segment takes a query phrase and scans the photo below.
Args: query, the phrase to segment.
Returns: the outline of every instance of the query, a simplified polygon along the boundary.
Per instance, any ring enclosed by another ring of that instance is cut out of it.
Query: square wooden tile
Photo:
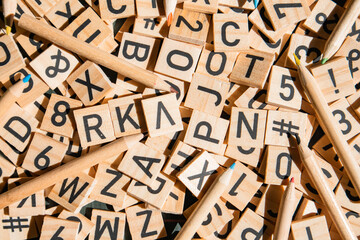
[[[331,102],[355,93],[354,81],[352,79],[351,73],[346,58],[342,57],[334,59],[329,61],[323,65],[315,66],[310,69],[318,84],[327,102]]]
[[[136,240],[153,239],[164,237],[167,235],[166,232],[162,216],[161,211],[157,210],[153,210],[148,208],[145,208],[145,204],[139,204],[141,205],[136,205],[126,209],[125,212],[126,212],[127,220],[129,224],[130,231],[132,239]]]
[[[129,0],[118,2],[119,1],[99,0],[99,5],[101,18],[106,20],[111,19],[116,19],[128,17],[135,15],[135,1],[133,0]]]
[[[230,124],[228,136],[228,144],[234,146],[261,148],[264,146],[265,129],[266,127],[267,111],[263,110],[249,109],[232,107],[231,112]]]
[[[107,76],[98,65],[89,61],[87,61],[74,71],[66,80],[79,99],[83,102],[85,106],[91,106],[97,103],[105,97],[107,93],[109,93],[112,89],[111,82]]]
[[[165,37],[156,63],[155,70],[156,72],[189,82],[190,82],[192,78],[192,74],[194,73],[202,48],[202,47],[169,39]]]
[[[72,22],[81,12],[85,10],[85,8],[79,1],[73,0],[59,0],[47,13],[46,11],[45,16],[57,29],[62,29]]]
[[[323,215],[319,215],[321,216],[316,216],[292,222],[291,227],[291,233],[294,240],[298,240],[306,238],[304,237],[322,240],[331,240],[325,216]]]
[[[7,35],[2,35],[0,38],[1,53],[0,56],[0,75],[3,76],[8,76],[14,72],[18,69],[25,67],[25,62],[22,57],[21,53],[12,37],[11,37]],[[1,83],[5,83],[9,79],[7,78],[0,77],[1,81],[0,80]]]
[[[192,10],[176,8],[174,15],[173,24],[171,24],[168,36],[171,39],[177,40],[198,45],[203,45],[206,41],[210,24],[210,16],[203,13],[192,11]],[[184,6],[186,3],[184,1]]]
[[[176,95],[174,93],[146,99],[143,99],[141,102],[147,127],[150,137],[154,137],[166,134],[183,130],[183,126],[180,113],[177,102]],[[156,111],[153,111],[155,107]]]
[[[52,189],[48,197],[62,206],[72,212],[79,213],[80,209],[87,199],[93,187],[94,178],[93,178],[86,174],[81,172],[76,176],[67,178],[62,181],[57,183]]]
[[[196,1],[185,0],[184,3],[183,7],[184,9],[202,13],[213,14],[217,13],[218,9],[218,0],[211,0],[207,1],[203,0],[194,0]]]
[[[270,21],[271,21],[275,31],[279,29],[283,28],[291,24],[297,23],[307,18],[311,13],[307,0],[270,0],[263,2],[265,8],[269,16]]]
[[[259,88],[263,88],[267,79],[269,73],[272,65],[275,58],[274,54],[273,54],[252,49],[252,50],[241,51],[238,56],[234,67],[229,77],[230,81],[239,84]]]
[[[223,149],[223,144],[227,130],[229,125],[229,121],[222,118],[215,117],[215,116],[208,114],[195,110],[193,110],[184,140],[184,142],[190,145],[197,147],[202,148],[208,151],[216,153],[222,153]]]
[[[248,23],[247,14],[235,14],[237,15],[229,14],[213,14],[213,25],[214,43],[214,47],[215,51],[237,51],[244,50],[249,48],[249,40],[247,36],[248,34]]]
[[[86,147],[112,141],[115,139],[114,131],[111,119],[110,112],[109,108],[107,104],[102,104],[104,105],[99,105],[76,110],[74,111],[74,115],[78,132],[80,137],[80,140],[82,147]]]
[[[233,68],[238,53],[236,52],[224,51],[226,52],[218,52],[214,51],[214,46],[210,44],[206,44],[202,51],[196,70],[196,73],[204,74],[207,75],[224,80],[227,79]]]
[[[114,212],[102,210],[93,209],[92,212],[91,221],[96,225],[93,229],[90,234],[90,239],[102,239],[106,240],[117,239],[122,240],[124,239],[126,214],[122,212]]]
[[[35,132],[39,122],[34,116],[30,114],[26,111],[21,108],[16,104],[11,105],[13,106],[9,106],[9,110],[7,112],[0,120],[0,136],[15,148],[19,151],[22,152],[26,147],[30,141],[31,136],[32,132]]]
[[[187,95],[184,106],[196,110],[206,113],[211,114],[219,118],[225,104],[226,97],[228,92],[230,88],[230,84],[212,77],[200,74],[195,73],[194,75],[187,93]]]
[[[41,123],[40,129],[49,132],[72,138],[74,131],[75,127],[75,123],[73,115],[73,110],[81,107],[82,103],[81,101],[69,98],[53,93],[47,106],[45,114]]]
[[[151,187],[153,183],[155,183],[156,179],[159,174],[162,167],[165,161],[165,155],[147,146],[142,143],[137,143],[130,149],[126,153],[118,168],[118,170],[135,179],[140,182],[144,183],[146,185]]]
[[[69,211],[65,210],[63,210],[58,217],[59,219],[63,219],[72,221],[76,221],[79,222],[79,228],[77,234],[77,238],[76,236],[75,240],[82,240],[87,237],[87,236],[90,232],[94,226],[94,225],[96,225],[83,215],[79,213],[73,213]]]
[[[177,174],[178,179],[192,192],[194,196],[198,197],[200,199],[204,195],[206,191],[211,185],[214,180],[218,174],[221,174],[222,170],[219,164],[210,156],[208,152],[204,151],[197,155],[194,159],[183,168]]]
[[[77,237],[77,234],[79,226],[79,222],[75,221],[61,219],[49,216],[45,216],[43,222],[42,228],[41,229],[41,233],[40,240],[50,240],[56,238],[58,238],[66,240],[71,240]]]
[[[170,192],[176,182],[171,178],[162,173],[159,173],[155,181],[150,185],[152,186],[147,186],[144,184],[133,179],[127,190],[128,194],[144,202],[148,203],[157,208],[160,209],[164,206],[166,200],[169,196]]]
[[[302,100],[301,92],[303,92],[299,78],[297,72],[289,69],[277,66],[273,66],[269,78],[269,82],[266,102],[277,106],[284,107],[296,110],[298,110],[301,108]]]
[[[272,111],[268,111],[267,123],[265,139],[265,145],[272,145],[288,147],[291,145],[288,138],[288,133],[292,135],[299,135],[300,139],[304,136],[305,132],[306,114],[298,112],[294,112],[274,111],[270,110]]]
[[[51,89],[55,89],[62,83],[63,83],[70,74],[77,66],[79,62],[74,55],[69,52],[54,45],[52,45],[32,61],[31,60],[30,65],[34,70],[46,83]]]
[[[233,174],[229,185],[224,193],[222,197],[228,201],[238,209],[243,211],[252,198],[256,193],[261,186],[262,182],[258,180],[258,176],[252,171],[240,162],[236,162]]]
[[[21,166],[25,169],[31,172],[38,174],[48,171],[60,165],[61,162],[68,148],[68,145],[40,133],[35,133]]]

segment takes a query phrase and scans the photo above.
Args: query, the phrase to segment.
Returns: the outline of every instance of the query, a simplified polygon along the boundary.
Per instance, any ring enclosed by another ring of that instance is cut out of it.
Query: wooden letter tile
[[[210,1],[204,0],[193,0],[195,1],[189,0],[185,0],[184,3],[184,9],[186,9],[198,12],[204,13],[213,14],[217,13],[218,7],[218,0],[208,0]]]
[[[289,69],[277,66],[273,66],[270,74],[269,81],[267,97],[266,102],[277,106],[284,107],[296,110],[300,110],[302,102],[302,97],[300,91],[302,91],[298,77],[297,72]]]
[[[80,172],[78,176],[72,177],[67,178],[60,182],[55,185],[51,191],[48,197],[70,211],[75,213],[79,212],[82,205],[87,199],[93,187],[94,179],[88,175]]]
[[[156,17],[160,16],[161,12],[163,9],[162,1],[154,0],[135,0],[136,4],[137,16],[142,18],[149,17]]]
[[[76,0],[61,0],[56,3],[56,5],[51,8],[45,15],[45,16],[56,28],[61,29],[62,29],[69,24],[84,10],[85,10],[84,6],[78,1]]]
[[[67,220],[79,222],[79,227],[77,235],[78,236],[74,239],[77,240],[81,240],[85,239],[90,232],[94,226],[94,223],[90,221],[90,220],[83,215],[79,213],[73,213],[66,210],[63,210],[58,217],[58,218]]]
[[[113,126],[112,123],[109,108],[107,104],[101,105],[75,110],[74,113],[75,119],[82,147],[86,147],[95,145],[111,141],[115,139]]]
[[[360,199],[353,186],[351,182],[347,176],[345,175],[344,174],[340,181],[335,191],[335,194],[337,202],[343,207],[347,209],[350,209],[358,213],[360,212]]]
[[[73,137],[73,133],[75,128],[75,122],[73,116],[72,110],[81,107],[82,103],[78,100],[73,99],[69,98],[53,93],[47,106],[46,111],[41,124],[41,130],[57,134],[71,138]]]
[[[42,17],[55,5],[57,1],[55,0],[26,0],[26,2],[30,8],[36,12],[40,17]]]
[[[287,27],[287,26],[301,21],[305,19],[310,15],[311,11],[308,4],[306,0],[271,0],[265,1],[263,3],[271,21],[275,31],[282,28]]]
[[[215,178],[219,174],[223,171],[219,164],[210,156],[208,152],[203,151],[199,154],[189,163],[177,174],[178,179],[193,193],[195,197],[201,198],[209,187],[210,187]]]
[[[162,44],[155,67],[155,71],[163,74],[189,82],[191,81],[192,75],[194,73],[202,48],[202,47],[165,38]]]
[[[172,39],[190,43],[199,45],[203,45],[206,41],[208,33],[210,22],[210,16],[202,13],[196,12],[189,10],[182,9],[176,8],[174,15],[174,24],[172,24],[170,28],[168,37]]]
[[[337,52],[335,56],[338,57],[345,57],[348,61],[349,68],[353,79],[356,83],[355,87],[358,89],[359,85],[360,71],[359,72],[360,66],[360,57],[358,57],[360,54],[360,43],[358,42],[354,39],[348,36],[345,40],[338,52]]]
[[[25,156],[22,166],[25,169],[37,174],[39,174],[52,169],[59,166],[68,148],[67,144],[61,142],[40,133],[35,133],[33,139]]]
[[[322,38],[327,39],[336,25],[343,13],[344,9],[331,0],[319,0],[316,4],[311,13],[307,18],[303,25],[310,30],[315,33]]]
[[[125,231],[125,220],[126,216],[125,213],[119,212],[113,212],[101,210],[94,209],[92,212],[91,221],[96,225],[91,232],[89,239],[97,239],[110,240],[114,239],[119,240],[123,240]]]
[[[99,66],[89,61],[87,61],[79,67],[68,77],[66,81],[70,85],[72,89],[83,103],[86,106],[91,106],[103,99],[106,94],[112,89],[111,82]]]
[[[272,111],[271,109],[268,113],[265,142],[266,145],[273,145],[289,147],[290,143],[287,134],[289,133],[293,135],[297,135],[301,138],[303,138],[305,133],[306,121],[306,114],[298,112],[294,112]]]
[[[31,60],[30,65],[34,70],[48,85],[51,89],[55,89],[67,78],[76,66],[78,65],[79,61],[69,52],[65,50],[61,49],[54,45],[52,45],[32,61]]]
[[[222,197],[228,201],[238,209],[243,211],[247,205],[256,193],[260,187],[262,183],[257,180],[258,176],[248,168],[241,163],[237,162],[235,166],[233,174],[229,185],[227,189],[222,196]]]
[[[201,226],[198,228],[197,233],[204,239],[209,239],[209,236],[215,232],[216,230],[220,230],[226,223],[230,221],[232,217],[231,213],[226,206],[224,202],[223,202],[220,198],[211,210],[210,210],[208,215],[207,216],[204,220]],[[188,219],[195,208],[198,203],[198,202],[187,208],[184,212],[184,216]]]
[[[206,44],[202,51],[196,70],[196,73],[199,73],[212,76],[213,77],[221,79],[227,79],[233,68],[238,53],[236,52],[224,51],[226,52],[218,52],[214,51],[214,46],[210,44]]]
[[[213,14],[213,25],[214,43],[214,47],[216,52],[227,51],[237,51],[247,49],[249,48],[248,29],[248,21],[247,14]]]
[[[297,34],[296,33],[291,35],[290,43],[288,49],[286,64],[287,67],[296,68],[296,66],[293,54],[295,53],[300,60],[301,60],[302,64],[306,66],[310,64],[319,62],[322,53],[325,45],[325,40],[308,36]]]
[[[343,174],[326,161],[320,157],[318,155],[314,154],[315,158],[323,173],[330,189],[333,190],[335,189],[339,182],[339,180]],[[313,199],[318,202],[322,201],[308,174],[308,173],[304,168],[301,178],[301,184],[303,189],[298,188],[307,195]]]
[[[165,203],[161,209],[162,212],[164,212],[172,214],[176,214],[178,215],[183,213],[184,204],[185,200],[185,196],[186,188],[180,181],[176,181],[175,184],[171,190],[169,195],[165,202]]]
[[[19,50],[13,38],[7,35],[4,35],[0,37],[0,44],[1,48],[0,53],[0,79],[3,79],[3,76],[7,76],[14,72],[18,69],[25,67],[25,63]],[[8,80],[6,77],[4,80]],[[4,81],[0,81],[0,82],[4,83]]]
[[[260,158],[261,153],[261,149],[260,148],[248,147],[236,146],[228,145],[225,152],[225,156],[235,159],[241,162],[249,165],[255,167],[258,165]]]
[[[263,193],[260,200],[257,205],[256,210],[255,212],[266,219],[272,222],[276,222],[276,219],[278,214],[280,202],[283,194],[285,190],[285,186],[273,185],[268,185],[266,189]],[[302,193],[296,189],[295,194],[294,209],[298,204],[301,198],[302,198]]]
[[[9,216],[15,217],[22,216],[20,217],[33,216],[41,215],[45,214],[45,203],[44,190],[41,190],[21,200],[15,202],[9,205],[8,210],[9,208]],[[8,181],[8,189],[11,189],[22,184],[27,181],[31,179],[27,177],[23,177],[25,178],[10,178]]]
[[[46,49],[49,47],[51,42],[34,34],[30,32],[25,31],[20,34],[16,36],[14,36],[16,41],[21,45],[21,47],[26,53],[30,59],[34,59]]]
[[[191,116],[184,140],[187,144],[202,148],[211,152],[217,153],[221,153],[224,149],[223,148],[223,142],[229,125],[229,121],[221,118],[218,118],[212,115],[204,113],[194,110]]]
[[[40,236],[39,235],[36,228],[35,222],[35,218],[33,217],[28,216],[26,217],[22,217],[18,216],[14,217],[3,214],[3,210],[1,210],[0,215],[0,228],[1,238],[5,240],[22,239],[34,238],[38,238]]]
[[[355,113],[346,99],[342,98],[335,102],[330,105],[330,108],[337,122],[339,122],[340,126],[339,125],[341,132],[342,132],[345,139],[348,140],[355,136],[356,135],[360,132],[360,127],[359,120]]]
[[[301,168],[301,161],[297,152],[291,149],[286,147],[276,146],[268,146],[267,150],[266,163],[265,178],[264,183],[275,185],[287,185],[289,182],[289,177],[294,177],[295,183],[300,184]]]
[[[141,205],[136,205],[126,209],[125,211],[129,225],[131,236],[133,240],[149,240],[161,238],[166,236],[166,232],[162,216],[161,211],[157,210],[153,210],[145,208],[145,204],[139,204]]]
[[[319,239],[317,240],[331,240],[325,216],[323,215],[319,215],[321,216],[315,216],[292,222],[291,227],[291,232],[294,240]]]
[[[247,86],[259,88],[263,88],[267,79],[269,73],[274,60],[275,55],[270,53],[259,51],[254,49],[252,50],[241,51],[238,56],[233,70],[229,77],[231,82],[234,82],[238,84],[242,84]]]
[[[168,177],[164,173],[160,173],[156,178],[155,182],[152,183],[151,186],[147,186],[142,183],[135,180],[132,180],[127,190],[127,193],[147,203],[148,203],[157,208],[160,209],[162,208],[172,189],[175,183],[175,181]]]
[[[327,102],[331,102],[355,93],[354,81],[352,79],[351,73],[346,58],[342,57],[341,58],[337,58],[327,62],[326,64],[313,67],[311,71],[315,78]]]
[[[141,94],[136,94],[111,100],[108,103],[115,132],[115,137],[120,137],[134,134],[146,131],[144,116],[140,105],[140,101],[142,98]]]
[[[124,32],[121,40],[119,52],[118,57],[138,66],[145,69],[153,69],[157,54],[158,54],[159,48],[160,43],[158,39],[153,38],[139,35],[126,32]]]
[[[228,139],[228,144],[234,146],[261,148],[264,146],[265,129],[266,125],[267,111],[263,110],[257,110],[233,107],[231,111],[230,125]]]
[[[110,0],[99,0],[99,4],[101,16],[102,19],[115,19],[128,17],[134,15],[135,15],[135,1],[133,0],[120,1]]]
[[[88,8],[83,12],[68,26],[64,30],[64,32],[69,34],[96,47],[103,43],[106,38],[110,36],[112,37],[112,32],[110,29],[91,8]]]
[[[205,113],[211,114],[219,118],[224,106],[227,94],[230,88],[230,84],[212,77],[200,74],[194,74],[194,75],[189,88],[184,106],[193,109],[198,110]]]
[[[78,230],[80,223],[76,221],[66,220],[53,217],[49,216],[45,216],[43,224],[41,229],[41,233],[40,240],[49,240],[59,238],[59,239],[68,240],[72,240],[76,238],[77,236]]]
[[[109,204],[118,207],[122,207],[125,199],[126,193],[126,188],[130,180],[130,178],[122,173],[110,167],[110,165],[103,163],[105,164],[99,164],[97,170],[95,178],[96,184],[90,194],[89,198]]]
[[[163,172],[167,174],[175,177],[177,173],[195,157],[198,152],[196,149],[183,142],[179,140],[178,140],[173,148],[172,152],[163,170]]]
[[[141,102],[143,109],[146,123],[147,127],[150,137],[154,137],[166,134],[183,130],[183,126],[180,113],[177,102],[176,95],[174,93],[142,100]],[[153,111],[155,107],[156,111]]]
[[[39,122],[30,114],[21,108],[16,104],[11,105],[13,106],[9,106],[9,111],[0,118],[0,136],[16,149],[21,152],[25,149],[29,142],[30,141],[31,133],[35,131],[37,126]]]
[[[165,155],[147,146],[142,143],[136,143],[132,148],[128,150],[121,162],[118,168],[118,170],[124,173],[142,183],[148,186],[152,186],[153,183],[155,183],[156,179],[159,174],[162,167],[165,161]]]
[[[164,38],[168,36],[168,33],[169,29],[167,26],[167,21],[166,17],[159,17],[157,18],[136,18],[134,24],[133,33],[150,37],[159,38]]]
[[[230,233],[227,239],[230,240],[238,240],[240,235],[245,237],[250,236],[255,239],[271,239],[271,233],[272,235],[275,226],[268,221],[258,215],[248,208],[243,214],[240,219]]]

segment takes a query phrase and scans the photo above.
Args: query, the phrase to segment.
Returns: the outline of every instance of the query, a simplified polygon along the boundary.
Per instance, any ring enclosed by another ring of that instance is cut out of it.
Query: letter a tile
[[[147,146],[142,143],[136,143],[132,148],[128,150],[121,162],[118,168],[118,170],[146,185],[151,187],[156,180],[165,161],[165,155]]]

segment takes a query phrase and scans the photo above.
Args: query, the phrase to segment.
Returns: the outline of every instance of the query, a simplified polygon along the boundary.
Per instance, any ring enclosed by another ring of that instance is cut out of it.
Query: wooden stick
[[[323,64],[336,53],[341,46],[343,42],[355,21],[358,17],[360,13],[360,0],[352,0],[352,1],[343,14],[328,39],[326,43],[322,59],[322,64]]]
[[[4,0],[2,1],[3,7],[3,11],[4,19],[6,30],[7,35],[10,35],[12,24],[13,26],[13,21],[17,5],[17,1],[15,0]]]
[[[318,120],[321,127],[329,138],[341,160],[348,175],[359,197],[360,195],[360,168],[357,161],[353,155],[351,149],[349,145],[344,138],[339,128],[339,124],[336,122],[334,117],[315,79],[309,71],[309,70],[302,65],[296,55],[294,54],[298,67],[298,71],[300,78],[301,83],[315,111]]]
[[[13,105],[23,92],[23,91],[26,86],[25,82],[26,83],[30,80],[31,76],[29,73],[23,80],[19,81],[8,89],[4,94],[0,100],[0,119],[3,117],[8,110]]]
[[[20,18],[18,25],[22,28],[52,42],[57,45],[88,59],[93,62],[101,65],[132,79],[148,87],[176,93],[176,90],[174,89],[158,76],[151,72],[134,65],[124,60],[80,40],[32,17],[24,13]]]
[[[287,240],[289,237],[289,233],[292,219],[295,209],[296,205],[295,204],[296,200],[295,195],[295,187],[294,178],[292,178],[283,195],[280,203],[278,215],[275,228],[274,235],[273,239],[280,240]]]
[[[177,4],[177,0],[164,0],[165,12],[167,19],[167,25],[170,27],[171,24],[174,16],[174,12]]]
[[[206,218],[206,217],[221,196],[227,188],[230,182],[233,171],[235,166],[235,162],[230,168],[218,177],[216,178],[214,182],[207,191],[198,204],[174,240],[191,240],[198,229]]]
[[[31,195],[41,190],[49,187],[71,176],[76,176],[80,172],[110,158],[113,158],[128,150],[130,148],[136,143],[143,138],[143,134],[137,134],[135,135],[127,136],[119,139],[92,152],[71,161],[22,184],[0,195],[0,209],[1,209],[13,203]]]
[[[325,179],[324,175],[315,158],[312,152],[303,141],[298,138],[297,140],[298,144],[298,149],[304,165],[310,177],[312,182],[317,190],[322,201],[329,213],[331,218],[337,229],[342,239],[351,239],[356,240],[357,238],[352,231],[349,223],[339,204],[338,204],[336,200],[335,195],[328,185]]]

